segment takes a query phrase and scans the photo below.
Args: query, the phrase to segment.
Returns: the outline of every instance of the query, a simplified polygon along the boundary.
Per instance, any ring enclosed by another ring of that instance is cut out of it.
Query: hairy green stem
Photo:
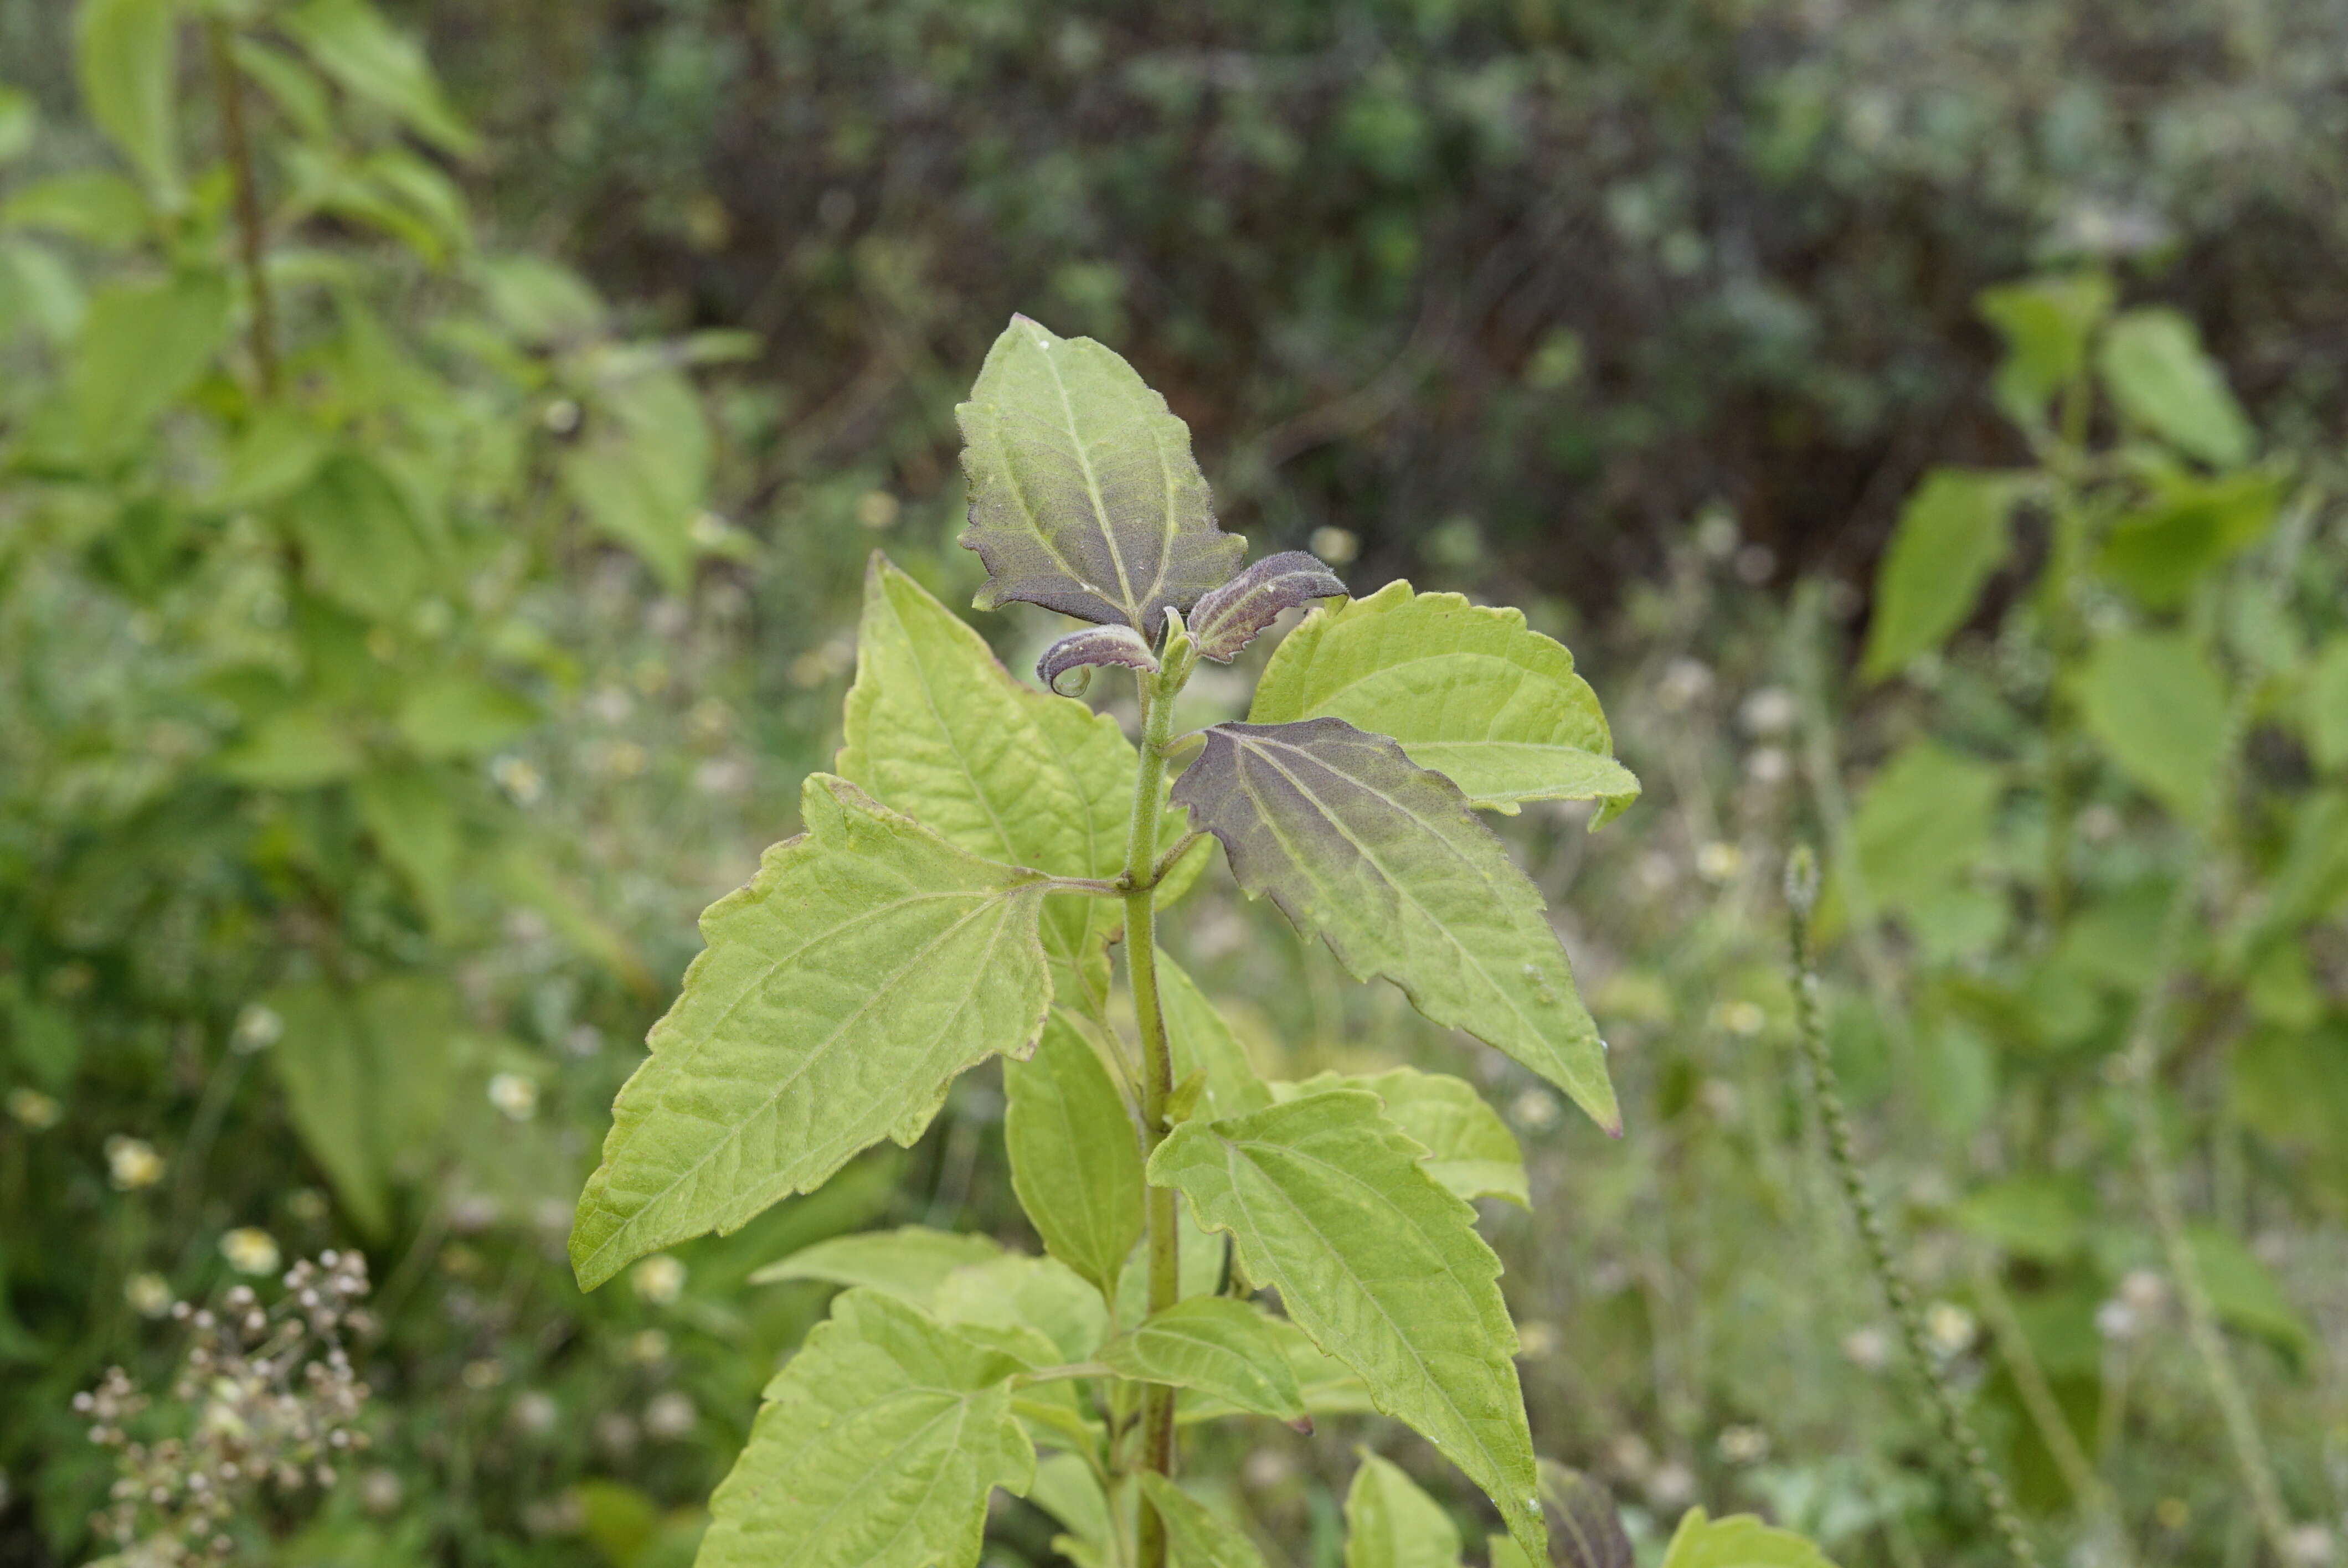
[[[233,182],[242,259],[251,295],[251,350],[263,393],[273,398],[280,385],[273,297],[266,274],[264,226],[232,35],[225,22],[214,17],[205,26],[221,115],[223,149]]]
[[[1153,672],[1138,671],[1137,677],[1142,716],[1142,734],[1124,881],[1126,957],[1143,1050],[1143,1129],[1146,1153],[1154,1152],[1168,1132],[1167,1109],[1172,1091],[1172,1063],[1155,964],[1155,904],[1159,864],[1158,846],[1174,692]],[[1179,1294],[1179,1238],[1173,1190],[1152,1185],[1146,1189],[1148,1307],[1152,1314],[1174,1305]],[[1174,1389],[1153,1382],[1143,1390],[1142,1468],[1171,1475],[1175,1449]],[[1168,1546],[1163,1522],[1145,1501],[1138,1513],[1138,1568],[1164,1568]]]
[[[1797,1026],[1807,1064],[1808,1084],[1841,1185],[1874,1273],[1897,1321],[1912,1366],[1926,1385],[1941,1428],[1983,1502],[2001,1542],[2017,1568],[2038,1568],[2040,1560],[2014,1510],[2003,1482],[1965,1415],[1950,1379],[1935,1359],[1915,1294],[1891,1248],[1887,1233],[1859,1164],[1853,1139],[1821,1025],[1817,1000],[1818,983],[1810,947],[1809,917],[1816,896],[1816,863],[1805,848],[1790,859],[1787,875],[1790,944]]]

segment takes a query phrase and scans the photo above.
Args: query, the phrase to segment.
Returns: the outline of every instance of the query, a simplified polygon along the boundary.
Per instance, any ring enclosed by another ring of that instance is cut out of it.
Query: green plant
[[[2153,1265],[2173,1283],[2195,1365],[2217,1409],[2245,1511],[2277,1562],[2308,1553],[2224,1327],[2268,1343],[2294,1371],[2313,1333],[2258,1257],[2225,1231],[2226,1189],[2210,1192],[2216,1214],[2195,1220],[2170,1146],[2179,1125],[2206,1139],[2220,1169],[2247,1129],[2286,1160],[2329,1112],[2328,999],[2319,934],[2343,899],[2338,777],[2348,650],[2337,615],[2336,563],[2309,558],[2322,493],[2287,460],[2260,457],[2254,430],[2184,318],[2158,307],[2119,312],[2110,280],[2087,272],[1989,291],[1981,306],[2008,347],[1994,390],[2038,459],[2032,468],[1935,470],[1907,505],[1881,569],[1860,673],[1875,682],[1906,671],[1965,737],[1919,736],[1896,753],[1852,812],[1841,799],[1813,614],[1797,617],[1799,681],[1810,693],[1810,770],[1836,866],[1827,914],[1852,935],[1879,1014],[1906,1061],[1931,1073],[1949,1043],[1984,1035],[2006,1046],[2050,1109],[2019,1155],[2043,1168],[1983,1184],[1959,1207],[1960,1225],[2001,1258],[1978,1273],[2020,1402],[2074,1507],[2127,1553],[2105,1473],[2118,1431],[2073,1431],[2004,1288],[2018,1278],[2035,1311],[2082,1279]],[[2081,1244],[2085,1188],[2057,1153],[2059,1091],[2092,1075],[2116,1098],[2093,1141],[2132,1160],[2148,1236],[2115,1231],[2096,1259]],[[2003,579],[2000,644],[1990,668],[1940,654]],[[2337,1203],[2322,1158],[2305,1163],[2295,1198]],[[1898,920],[1915,973],[1904,986],[1879,923]],[[1843,1130],[1829,1131],[1855,1202],[1867,1206]],[[1896,1274],[1870,1217],[1861,1215],[1879,1269]],[[2044,548],[2022,553],[2023,519],[2039,525]]]
[[[1549,1561],[1540,1478],[1511,1359],[1517,1342],[1469,1199],[1524,1196],[1514,1139],[1465,1081],[1411,1070],[1267,1083],[1210,1004],[1156,943],[1159,915],[1199,874],[1211,835],[1246,892],[1268,897],[1362,979],[1392,979],[1427,1016],[1497,1046],[1618,1129],[1601,1043],[1534,889],[1472,812],[1548,799],[1595,800],[1611,817],[1638,793],[1568,651],[1505,611],[1397,584],[1305,618],[1263,668],[1248,719],[1176,735],[1175,706],[1201,659],[1230,662],[1284,611],[1345,592],[1322,562],[1292,551],[1241,569],[1241,541],[1217,529],[1185,428],[1116,354],[1019,318],[999,338],[961,415],[983,609],[1024,600],[1089,620],[1044,653],[1041,692],[1015,683],[973,630],[885,559],[872,559],[838,774],[806,782],[802,835],[767,851],[757,880],[708,910],[703,952],[626,1088],[571,1239],[580,1283],[592,1289],[635,1258],[709,1230],[731,1230],[885,1138],[913,1142],[964,1069],[1004,1056],[1012,1180],[1046,1255],[919,1227],[823,1243],[766,1273],[850,1286],[775,1382],[734,1474],[714,1497],[704,1563],[905,1564],[975,1562],[991,1490],[1030,1493],[1061,1521],[1069,1555],[1096,1564],[1253,1562],[1246,1538],[1173,1485],[1180,1425],[1224,1414],[1309,1423],[1313,1412],[1375,1408],[1421,1430],[1492,1500],[1519,1551]],[[1441,1512],[1392,1467],[1371,1461],[1348,1504],[1361,1561],[1383,1561],[1362,1536]],[[1139,744],[1058,686],[1103,664],[1134,672]],[[1120,1030],[1108,949],[1122,942],[1132,1031]]]

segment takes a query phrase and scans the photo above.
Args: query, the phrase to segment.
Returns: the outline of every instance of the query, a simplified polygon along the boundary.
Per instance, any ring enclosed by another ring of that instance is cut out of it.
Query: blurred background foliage
[[[1616,1060],[1632,1132],[1611,1145],[1497,1058],[1476,1062],[1533,1160],[1536,1208],[1488,1216],[1526,1334],[1525,1380],[1544,1449],[1609,1479],[1651,1545],[1688,1502],[1771,1512],[1853,1564],[1970,1562],[1971,1502],[1936,1463],[1795,1085],[1776,870],[1795,835],[1828,843],[1835,1049],[1949,1358],[2045,1541],[2119,1562],[2268,1562],[2130,1162],[2129,1022],[2164,951],[2191,983],[2157,1105],[2192,1237],[2308,1564],[2348,1549],[2348,806],[2337,459],[2348,355],[2348,10],[2322,0],[2155,4],[1521,0],[853,3],[0,0],[0,1562],[85,1562],[113,1469],[70,1401],[116,1362],[166,1388],[184,1339],[170,1310],[328,1247],[365,1249],[376,1274],[366,1452],[325,1489],[239,1513],[240,1560],[304,1563],[683,1563],[767,1375],[823,1305],[812,1286],[747,1287],[757,1266],[836,1231],[904,1221],[1015,1233],[994,1086],[974,1074],[922,1144],[582,1298],[559,1245],[617,1084],[693,950],[695,912],[745,876],[834,743],[864,555],[878,544],[939,591],[968,597],[951,409],[1012,310],[1117,346],[1191,423],[1225,518],[1259,552],[1309,545],[1365,588],[1395,575],[1522,605],[1581,655],[1649,794],[1604,835],[1539,811],[1506,829],[1552,899]],[[1242,1019],[1267,1071],[1458,1050],[1388,991],[1359,989],[1212,878],[1177,947]],[[2035,390],[2001,355],[2073,302],[1982,312],[1981,291],[2030,274],[2088,276],[2190,322],[2242,413],[2096,393],[2082,347]],[[1345,1444],[1271,1433],[1230,1461],[1232,1501],[1299,1567],[1334,1563]],[[997,1519],[997,1562],[1051,1563],[1051,1521],[1024,1503]],[[1959,539],[1869,604],[1879,555],[1901,533]],[[2247,730],[2240,791],[2204,809],[2201,763]],[[1015,670],[1051,631],[1041,614],[983,618]],[[2158,945],[2172,890],[2212,885],[2209,921]],[[1441,1488],[1431,1456],[1369,1421],[1358,1430]],[[1245,690],[1200,680],[1200,718]]]

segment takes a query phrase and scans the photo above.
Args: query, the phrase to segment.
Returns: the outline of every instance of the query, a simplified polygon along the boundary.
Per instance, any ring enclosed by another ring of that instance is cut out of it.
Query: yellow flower
[[[6,1098],[6,1107],[10,1115],[29,1131],[41,1132],[55,1126],[62,1117],[62,1107],[56,1098],[28,1087],[19,1087],[10,1091]]]

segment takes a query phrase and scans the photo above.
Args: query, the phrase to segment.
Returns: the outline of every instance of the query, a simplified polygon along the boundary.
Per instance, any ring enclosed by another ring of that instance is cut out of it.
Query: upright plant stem
[[[1857,1158],[1852,1135],[1820,1023],[1817,997],[1818,984],[1809,942],[1809,917],[1817,889],[1816,862],[1806,850],[1797,850],[1787,875],[1790,943],[1797,1025],[1808,1071],[1809,1085],[1839,1180],[1873,1271],[1894,1314],[1913,1368],[1926,1386],[1945,1436],[1961,1459],[1971,1482],[1981,1495],[1998,1536],[2016,1568],[2039,1568],[2040,1560],[2013,1508],[2003,1483],[1962,1409],[1950,1380],[1935,1360],[1914,1292],[1894,1254]]]
[[[1167,1133],[1167,1107],[1173,1089],[1171,1058],[1155,966],[1155,907],[1159,825],[1163,810],[1166,752],[1171,730],[1173,692],[1161,689],[1159,676],[1144,671],[1137,675],[1142,713],[1142,735],[1125,876],[1125,943],[1128,972],[1143,1050],[1143,1119],[1146,1153],[1153,1153]],[[1145,1189],[1148,1309],[1154,1313],[1174,1305],[1179,1294],[1179,1242],[1174,1192],[1153,1185]],[[1142,1409],[1142,1460],[1145,1470],[1171,1475],[1175,1447],[1174,1389],[1152,1383],[1145,1388]],[[1162,1521],[1146,1501],[1138,1512],[1138,1568],[1164,1568],[1168,1548]]]
[[[252,305],[251,349],[263,394],[274,398],[280,384],[273,298],[265,270],[265,231],[231,32],[226,23],[216,17],[206,24],[206,33],[221,113],[223,147],[233,181],[242,265],[246,273]]]

